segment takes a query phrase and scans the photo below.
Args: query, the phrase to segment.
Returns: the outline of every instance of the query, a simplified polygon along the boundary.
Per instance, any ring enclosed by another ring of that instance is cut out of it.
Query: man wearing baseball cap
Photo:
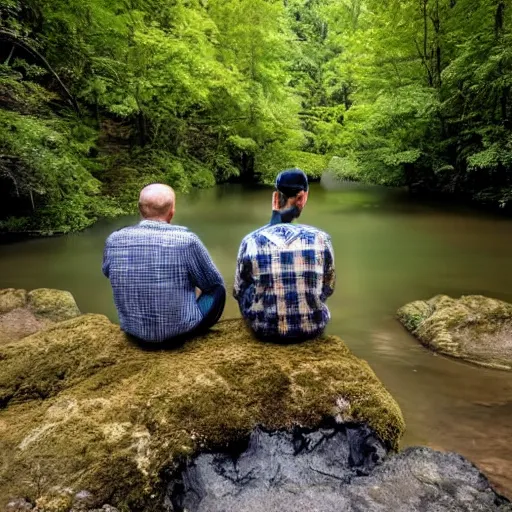
[[[325,232],[310,226],[291,223],[295,218],[299,217],[307,202],[309,190],[307,176],[299,169],[290,169],[280,173],[276,180],[276,190],[273,195],[271,223],[251,233],[242,240],[238,256],[233,297],[237,299],[242,314],[257,336],[267,339],[282,339],[298,341],[315,337],[323,332],[330,318],[330,313],[325,303],[334,290],[335,279],[334,255],[330,237]]]

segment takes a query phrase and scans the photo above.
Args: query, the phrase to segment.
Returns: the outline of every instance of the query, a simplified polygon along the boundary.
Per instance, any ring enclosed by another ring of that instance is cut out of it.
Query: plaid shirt
[[[264,227],[244,237],[239,251],[233,296],[237,299],[243,317],[248,320],[256,333],[265,336],[299,337],[321,334],[330,318],[330,313],[324,301],[333,293],[335,284],[334,254],[330,237],[324,232],[310,226],[287,224],[277,224]]]
[[[162,341],[195,328],[203,317],[196,300],[195,287],[207,292],[217,285],[223,285],[223,280],[200,239],[186,228],[156,221],[144,220],[138,224],[112,233],[106,241],[103,263],[103,273],[110,279],[122,329],[126,332],[147,341]]]

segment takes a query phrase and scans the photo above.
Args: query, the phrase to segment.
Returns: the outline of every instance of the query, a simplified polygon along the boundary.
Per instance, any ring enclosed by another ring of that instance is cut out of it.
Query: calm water
[[[475,212],[414,201],[401,192],[353,185],[326,186],[314,185],[301,221],[320,227],[331,234],[336,255],[338,281],[337,290],[329,302],[333,318],[328,330],[343,337],[355,354],[367,360],[401,405],[408,426],[403,445],[421,444],[462,453],[486,471],[501,491],[512,497],[512,373],[486,370],[435,355],[420,346],[393,318],[397,308],[407,302],[443,293],[455,296],[479,293],[512,302],[512,221]],[[54,239],[41,239],[0,246],[0,288],[9,287],[29,288],[48,287],[67,289],[73,293],[82,311],[103,313],[116,320],[108,281],[100,273],[104,240],[111,231],[135,222],[135,217],[100,223],[83,233]],[[237,186],[224,186],[178,197],[176,223],[186,225],[201,237],[231,288],[238,245],[244,235],[267,222],[270,214],[271,194],[268,189],[247,190]],[[235,301],[229,298],[224,317],[239,317]]]

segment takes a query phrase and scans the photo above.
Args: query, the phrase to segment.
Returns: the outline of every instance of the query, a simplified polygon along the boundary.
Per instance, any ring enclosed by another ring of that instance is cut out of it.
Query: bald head
[[[175,206],[175,194],[172,188],[163,184],[152,184],[147,186],[141,191],[139,199],[139,209],[143,218],[149,220],[158,220],[168,222],[171,220],[174,214]]]

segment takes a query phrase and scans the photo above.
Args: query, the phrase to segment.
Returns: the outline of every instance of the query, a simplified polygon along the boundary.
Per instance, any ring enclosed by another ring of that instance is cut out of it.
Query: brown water
[[[338,277],[337,290],[329,302],[333,318],[328,330],[343,337],[355,354],[367,360],[401,405],[408,426],[403,445],[421,444],[462,453],[487,473],[502,492],[512,497],[512,374],[475,367],[436,355],[421,347],[394,319],[395,310],[405,303],[443,293],[455,296],[478,293],[512,302],[512,221],[472,211],[414,201],[400,191],[332,184],[326,189],[314,184],[301,221],[322,228],[331,234],[335,250]],[[51,287],[71,290],[83,312],[101,312],[116,320],[108,281],[100,274],[104,240],[111,231],[134,222],[136,218],[121,218],[103,222],[82,233],[61,238],[33,240],[0,246],[0,287]],[[269,221],[271,192],[267,189],[246,190],[238,186],[223,186],[178,198],[176,222],[187,226],[201,236],[231,289],[238,246],[243,235]],[[224,317],[239,316],[235,301],[229,298]]]

